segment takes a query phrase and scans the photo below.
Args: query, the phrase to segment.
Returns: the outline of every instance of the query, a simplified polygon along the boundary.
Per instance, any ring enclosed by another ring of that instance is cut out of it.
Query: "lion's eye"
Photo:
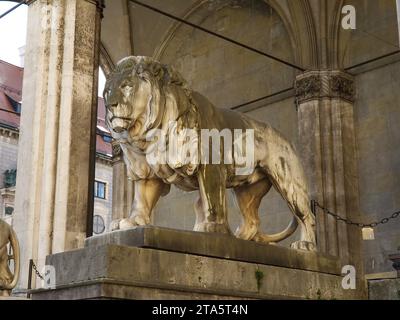
[[[128,83],[124,83],[119,87],[124,90],[125,89],[129,88],[132,86]]]

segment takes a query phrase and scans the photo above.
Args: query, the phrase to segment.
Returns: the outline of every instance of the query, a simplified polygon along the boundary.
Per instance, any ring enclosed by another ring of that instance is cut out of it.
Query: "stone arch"
[[[163,39],[160,44],[155,50],[153,56],[156,60],[159,60],[168,44],[174,36],[178,29],[182,26],[182,22],[175,21],[167,30],[163,37],[161,38]],[[186,20],[195,12],[201,7],[209,1],[207,0],[198,0],[189,7],[184,14],[183,13],[182,19]]]
[[[289,34],[291,36],[297,63],[306,69],[316,69],[320,64],[318,52],[317,36],[316,31],[315,22],[312,14],[312,10],[308,0],[289,1],[273,0],[264,0],[277,12],[285,24]]]
[[[310,5],[308,0],[291,1],[269,0],[264,0],[278,15],[282,20],[285,26],[290,39],[295,63],[308,69],[315,69],[320,65],[318,51],[317,38],[315,24]],[[161,43],[154,52],[153,57],[156,59],[160,59],[166,47],[183,23],[175,22],[166,32]],[[198,0],[187,9],[182,18],[186,20],[190,18],[197,11],[209,1],[207,0]]]
[[[341,9],[344,4],[344,0],[333,1],[332,15],[332,19],[329,24],[330,27],[328,31],[328,39],[330,39],[330,42],[328,42],[328,49],[327,53],[328,65],[333,69],[342,69],[344,68],[342,59],[340,57],[340,39],[341,17]]]
[[[168,29],[158,47],[154,50],[153,57],[165,63],[172,64],[180,71],[185,74],[190,85],[209,98],[215,104],[221,107],[234,107],[240,104],[265,95],[287,89],[293,86],[296,70],[280,63],[213,37],[176,22]],[[187,20],[223,34],[263,51],[271,53],[282,59],[293,63],[297,62],[294,39],[278,12],[265,1],[243,2],[237,6],[228,1],[224,2],[219,2],[217,7],[213,7],[211,13],[207,5],[208,1],[196,1],[182,16]],[[224,93],[234,92],[223,97],[216,92],[212,87],[221,85]]]

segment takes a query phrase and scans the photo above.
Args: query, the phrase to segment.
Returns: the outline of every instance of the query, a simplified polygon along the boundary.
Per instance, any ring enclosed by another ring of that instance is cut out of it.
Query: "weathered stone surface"
[[[369,292],[369,300],[400,300],[400,278],[395,279],[388,279],[376,280],[372,280],[368,282]]]
[[[357,86],[358,97],[354,111],[357,141],[357,160],[359,168],[358,172],[360,191],[360,208],[363,215],[363,220],[369,222],[378,221],[389,216],[400,209],[400,154],[398,146],[400,139],[400,112],[399,105],[400,97],[397,89],[400,85],[400,61],[389,65],[358,75]],[[387,255],[400,250],[400,219],[398,218],[389,223],[375,229],[375,241],[366,241],[363,243],[365,272],[370,274],[393,271],[392,263]]]
[[[341,286],[342,277],[330,274],[251,263],[167,251],[123,246],[111,244],[91,247],[53,255],[47,258],[47,264],[55,266],[56,272],[56,290],[37,290],[33,292],[32,299],[92,299],[96,298],[113,299],[273,299],[359,299],[366,297],[363,285],[359,282],[357,290],[343,290]]]
[[[19,139],[19,151],[16,198],[15,203],[14,225],[21,242],[21,278],[17,289],[26,289],[28,281],[28,260],[33,258],[41,270],[45,257],[50,253],[73,249],[82,246],[86,236],[87,216],[91,209],[91,193],[93,189],[95,154],[98,56],[100,29],[100,11],[95,1],[72,0],[68,1],[51,1],[37,0],[29,3],[27,39],[25,61],[21,123],[21,131]]]
[[[366,297],[365,286],[360,281],[356,290],[343,290],[341,286],[342,279],[337,260],[312,253],[292,250],[277,246],[263,245],[238,239],[224,235],[172,230],[164,228],[150,227],[142,227],[134,229],[114,232],[105,235],[92,237],[86,240],[84,249],[52,255],[47,258],[46,264],[55,266],[56,272],[56,290],[38,290],[33,293],[33,299],[222,299],[361,299]]]
[[[128,230],[116,231],[106,234],[89,238],[86,240],[85,245],[88,249],[98,246],[109,244],[147,248],[185,253],[211,257],[216,257],[231,260],[249,262],[282,267],[340,275],[341,273],[341,266],[338,259],[313,252],[308,252],[297,250],[293,250],[279,246],[262,244],[250,241],[241,240],[229,235],[209,233],[176,230],[157,227],[147,226]]]
[[[356,139],[354,124],[354,98],[355,90],[352,76],[337,70],[327,71],[308,71],[298,76],[296,80],[296,89],[298,108],[298,116],[299,134],[301,146],[300,150],[306,171],[308,181],[311,186],[311,198],[316,200],[327,209],[335,212],[344,218],[354,221],[361,221],[357,175]],[[316,209],[317,224],[318,251],[340,258],[342,265],[351,265],[356,267],[358,276],[363,277],[363,266],[361,256],[361,236],[360,229],[336,219],[319,208]]]

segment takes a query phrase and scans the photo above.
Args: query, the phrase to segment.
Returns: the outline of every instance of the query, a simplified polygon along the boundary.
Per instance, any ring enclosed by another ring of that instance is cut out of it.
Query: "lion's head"
[[[117,65],[115,69],[110,75],[107,80],[104,92],[104,96],[106,108],[106,122],[113,136],[117,136],[128,132],[132,136],[142,135],[147,131],[157,126],[161,120],[165,108],[166,100],[166,87],[173,84],[181,87],[186,92],[190,91],[187,88],[186,83],[178,73],[170,67],[164,65],[148,57],[133,56],[122,59]]]

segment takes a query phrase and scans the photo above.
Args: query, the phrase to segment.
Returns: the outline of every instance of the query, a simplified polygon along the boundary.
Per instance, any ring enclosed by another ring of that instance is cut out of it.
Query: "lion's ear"
[[[163,79],[164,75],[164,70],[161,64],[152,62],[151,63],[147,63],[143,62],[138,65],[136,69],[136,74],[139,78],[143,78],[146,79],[150,77],[156,80],[160,80]]]
[[[158,63],[151,63],[149,66],[150,70],[149,70],[153,77],[158,80],[158,81],[163,79],[164,77],[164,69],[162,65]]]

